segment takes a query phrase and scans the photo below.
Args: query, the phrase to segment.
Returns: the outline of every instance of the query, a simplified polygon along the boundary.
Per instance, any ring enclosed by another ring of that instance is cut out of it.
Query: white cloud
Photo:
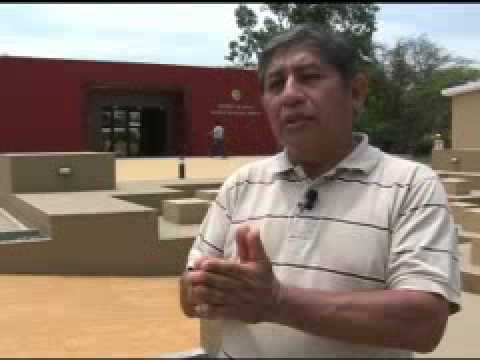
[[[173,4],[117,4],[105,3],[103,4],[36,4],[30,6],[42,15],[48,23],[61,26],[72,27],[93,28],[99,31],[131,31],[135,32],[152,31],[158,31],[174,33],[181,32],[214,32],[219,30],[231,32],[236,30],[234,15],[235,4],[187,4],[183,3]]]
[[[53,3],[31,4],[0,4],[0,53],[6,52],[12,55],[123,61],[135,61],[212,66],[225,65],[224,57],[228,52],[228,42],[237,38],[238,34],[234,13],[237,3],[214,4],[154,3],[127,4],[95,3],[57,4]],[[465,4],[382,4],[377,17],[377,31],[373,38],[390,46],[400,37],[418,36],[424,33],[433,41],[458,56],[464,56],[480,60],[480,47],[475,46],[478,31],[471,31],[477,26],[475,18],[480,16],[480,3],[469,6]],[[266,13],[258,11],[262,4],[257,3],[248,5],[258,13],[260,22]]]
[[[6,52],[12,55],[46,57],[60,57],[82,59],[155,62],[213,66],[226,65],[224,58],[228,50],[228,41],[236,38],[237,32],[234,14],[235,4],[63,4],[32,4],[27,7],[21,7],[23,18],[31,21],[28,26],[38,26],[38,32],[28,31],[19,24],[15,27],[0,20],[0,35],[1,52]],[[17,29],[16,34],[8,30]]]

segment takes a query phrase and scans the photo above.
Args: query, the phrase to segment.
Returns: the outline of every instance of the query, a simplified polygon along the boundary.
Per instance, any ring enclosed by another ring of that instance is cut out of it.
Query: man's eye
[[[278,80],[272,80],[268,82],[267,83],[267,89],[269,90],[273,90],[281,88],[283,85],[283,81],[280,79],[276,79]]]
[[[307,74],[303,74],[300,76],[302,80],[307,80],[305,81],[321,79],[323,77],[322,74],[316,73],[305,73]]]

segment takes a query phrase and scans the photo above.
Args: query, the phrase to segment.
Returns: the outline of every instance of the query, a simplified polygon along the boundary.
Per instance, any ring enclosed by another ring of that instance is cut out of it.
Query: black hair
[[[315,51],[325,63],[334,66],[339,73],[346,84],[350,83],[357,71],[360,64],[360,55],[358,51],[344,34],[323,29],[317,25],[313,24],[300,24],[278,35],[271,39],[259,56],[257,71],[258,77],[263,91],[265,83],[266,72],[275,54],[279,50],[283,50],[295,46],[310,48]]]

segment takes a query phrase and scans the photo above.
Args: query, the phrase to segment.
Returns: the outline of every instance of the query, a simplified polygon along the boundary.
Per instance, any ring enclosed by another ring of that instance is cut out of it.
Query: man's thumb
[[[260,231],[258,229],[251,231],[247,234],[247,243],[249,258],[250,261],[261,261],[268,260],[268,256],[267,256],[260,237]]]
[[[236,232],[236,233],[237,255],[240,260],[240,262],[245,262],[249,261],[249,257],[247,241],[247,235],[250,231],[250,228],[246,225],[239,227]]]

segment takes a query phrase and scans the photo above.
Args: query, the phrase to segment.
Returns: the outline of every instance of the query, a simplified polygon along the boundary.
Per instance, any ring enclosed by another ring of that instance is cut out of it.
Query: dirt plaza
[[[0,339],[0,353],[2,357],[68,357],[154,357],[164,352],[174,352],[199,347],[199,322],[183,316],[178,305],[178,287],[176,278],[126,278],[63,276],[18,276],[2,275],[0,280],[2,296],[0,296],[0,319],[5,331]]]
[[[199,320],[185,318],[180,309],[178,299],[178,277],[126,277],[15,275],[0,275],[0,321],[4,329],[0,342],[0,353],[2,357],[50,357],[54,358],[115,357],[158,357],[166,353],[186,351],[196,348],[200,345]],[[480,318],[480,295],[464,293],[463,302],[464,310],[450,318],[444,339],[432,354],[419,354],[418,357],[463,357],[478,358],[480,354],[477,344],[477,330]],[[117,181],[161,179],[175,177],[177,159],[171,159],[170,165],[160,164],[160,160],[150,159],[117,160]],[[210,168],[203,163],[201,158],[187,159],[187,176],[208,178],[226,176],[234,169],[253,159],[250,158],[234,158],[220,159]]]

